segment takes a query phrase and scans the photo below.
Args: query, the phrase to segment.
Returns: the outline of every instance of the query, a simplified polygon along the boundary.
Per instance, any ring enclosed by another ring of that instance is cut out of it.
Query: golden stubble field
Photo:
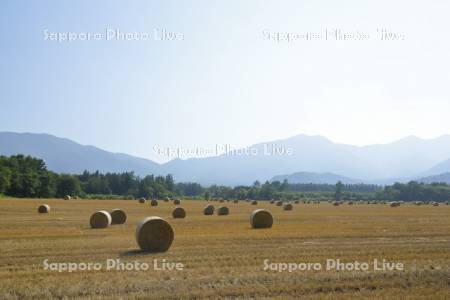
[[[359,205],[334,207],[328,203],[295,205],[293,211],[283,211],[281,207],[262,202],[255,206],[243,201],[238,204],[223,203],[230,208],[230,216],[203,216],[202,211],[206,201],[183,201],[181,206],[187,210],[187,219],[171,219],[171,212],[175,206],[161,201],[156,208],[136,201],[50,200],[1,199],[0,204],[0,299],[84,298],[89,299],[206,299],[228,298],[235,299],[445,299],[450,298],[450,206],[415,206],[407,204],[397,208],[391,208],[386,205]],[[163,217],[173,226],[175,239],[168,253],[142,254],[138,250],[134,235],[137,222],[151,215]],[[66,272],[45,270],[43,261],[47,259],[51,263],[97,263],[105,265],[106,259],[119,259],[123,262],[149,263],[153,268],[154,260],[184,264],[183,271],[166,270],[130,271],[109,270]],[[347,271],[325,270],[326,259],[339,259],[343,262],[371,262],[375,259],[403,263],[405,271]],[[120,208],[126,211],[128,218],[126,225],[115,225],[105,229],[90,229],[89,216],[97,210],[110,210]],[[318,271],[277,272],[264,269],[266,259],[272,263],[321,263],[325,268]],[[270,229],[254,230],[250,228],[249,214],[257,208],[267,208],[274,215],[274,226]],[[50,214],[37,214],[37,206],[45,202],[51,206]]]

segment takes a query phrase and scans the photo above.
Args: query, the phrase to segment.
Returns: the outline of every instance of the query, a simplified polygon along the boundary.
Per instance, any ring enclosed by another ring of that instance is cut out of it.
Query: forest
[[[354,200],[358,201],[373,200],[408,201],[433,201],[444,202],[450,200],[450,185],[443,183],[424,184],[412,181],[408,183],[398,183],[388,186],[381,186],[365,184],[343,184],[339,181],[336,185],[324,184],[292,184],[286,181],[261,182],[255,181],[252,185],[231,187],[214,185],[205,187],[193,182],[176,182],[170,174],[163,176],[148,175],[144,177],[136,176],[133,172],[111,173],[90,172],[86,171],[79,175],[67,174],[58,174],[47,169],[45,162],[40,159],[22,155],[15,155],[10,157],[0,156],[0,195],[21,198],[59,198],[68,195],[96,199],[133,199],[142,197],[160,199],[168,197],[186,197],[202,199],[220,198],[225,199],[291,200],[298,199],[323,200]]]

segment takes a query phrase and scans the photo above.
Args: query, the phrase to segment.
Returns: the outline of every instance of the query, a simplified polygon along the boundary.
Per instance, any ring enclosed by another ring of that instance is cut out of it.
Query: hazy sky
[[[212,147],[218,143],[239,147],[279,139],[302,133],[323,135],[334,141],[358,145],[388,142],[411,134],[428,138],[450,133],[450,82],[449,1],[242,1],[0,1],[0,131],[49,133],[116,152],[123,152],[160,161],[168,160],[154,151],[154,146],[177,148]],[[122,40],[106,35],[108,29],[129,33],[138,32],[140,40]],[[78,36],[74,41],[55,41],[45,34],[68,33]],[[337,29],[364,40],[338,40],[331,34]],[[398,40],[381,40],[381,29],[398,34]],[[292,33],[296,40],[275,40],[275,33]],[[160,40],[162,30],[176,34],[176,40]],[[82,40],[84,33],[98,34],[96,39]],[[307,33],[317,38],[308,41],[303,34]],[[325,41],[325,30],[329,35]]]

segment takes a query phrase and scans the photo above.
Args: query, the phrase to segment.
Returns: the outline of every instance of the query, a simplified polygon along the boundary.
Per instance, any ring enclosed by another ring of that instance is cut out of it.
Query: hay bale
[[[46,204],[42,204],[44,205],[40,205],[38,208],[38,213],[49,213],[50,211],[50,206]]]
[[[220,206],[217,210],[217,215],[221,216],[228,215],[229,213],[229,209],[227,207],[223,206],[221,208]]]
[[[251,203],[251,205],[256,205],[259,203],[255,200],[254,199]]]
[[[350,201],[346,204],[351,205],[355,204],[351,201]]]
[[[211,205],[207,205],[203,210],[203,214],[206,215],[212,215],[214,214],[214,210],[215,210],[214,206],[210,204]]]
[[[268,203],[273,204],[275,203],[275,200],[269,200],[271,201]]]
[[[158,206],[158,201],[156,199],[152,199],[150,202],[150,205],[153,206]]]
[[[219,203],[223,203],[225,201],[223,199],[219,199]]]
[[[78,196],[73,196],[72,198],[75,200],[79,199],[78,198]]]
[[[250,223],[252,227],[252,228],[256,229],[263,228],[271,228],[273,224],[273,218],[270,212],[264,209],[256,209],[250,216]]]
[[[169,202],[170,200],[169,196],[168,198],[167,196],[164,200],[164,202]]]
[[[139,203],[145,203],[146,202],[146,198],[143,197],[139,199]]]
[[[240,202],[238,200],[234,200],[233,203],[236,204]]]
[[[111,224],[123,224],[125,223],[127,218],[126,214],[123,210],[119,209],[115,209],[110,212],[111,219]]]
[[[179,207],[175,208],[172,212],[172,214],[173,218],[184,218],[186,217],[186,213],[185,209],[182,208],[182,207]]]
[[[295,204],[299,204],[301,202],[299,200],[295,200],[294,202]]]
[[[293,205],[290,203],[288,203],[283,206],[283,210],[288,211],[294,210],[293,209]]]
[[[334,201],[333,204],[333,206],[339,206],[340,204],[340,202],[338,201]]]
[[[439,206],[439,203],[437,202],[433,202],[433,206]]]
[[[400,203],[398,202],[393,201],[395,202],[389,202],[389,206],[392,207],[396,207],[400,206]]]
[[[112,220],[111,215],[106,211],[100,211],[93,213],[90,219],[90,224],[92,228],[105,228],[112,224]]]
[[[277,201],[276,204],[276,206],[282,206],[283,204],[283,202],[281,201]]]
[[[180,205],[181,204],[181,200],[177,199],[174,199],[173,202],[174,205]]]
[[[71,200],[72,197],[69,195],[65,195],[64,198],[64,200]]]
[[[156,216],[151,216],[153,217],[148,217],[141,221],[137,226],[135,235],[137,243],[143,251],[152,252],[163,252],[167,251],[170,247],[173,241],[174,237],[174,233],[172,228],[168,222],[161,218]]]

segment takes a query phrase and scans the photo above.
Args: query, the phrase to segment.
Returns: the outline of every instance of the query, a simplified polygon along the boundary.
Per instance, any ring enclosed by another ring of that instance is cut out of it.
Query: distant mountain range
[[[391,184],[395,182],[404,182],[415,181],[423,183],[445,183],[450,184],[450,173],[446,173],[425,177],[417,178],[393,178],[381,180],[372,180],[374,181],[366,180],[367,181],[350,178],[343,176],[331,173],[320,173],[302,172],[298,172],[293,174],[287,175],[281,175],[275,176],[269,181],[278,181],[282,182],[286,179],[289,183],[299,183],[306,184],[310,183],[315,184],[335,184],[339,181],[345,184],[358,184],[362,183],[371,184],[382,185]]]
[[[442,174],[450,171],[450,159],[448,160],[447,160],[438,164],[429,170],[425,173],[427,175]]]
[[[362,183],[362,180],[357,180],[331,173],[320,173],[302,172],[298,172],[288,175],[282,175],[274,176],[270,181],[278,181],[282,182],[282,181],[286,180],[291,183],[302,183],[306,184],[310,183],[317,184],[335,184],[339,181],[345,184],[355,184]]]
[[[424,183],[445,183],[450,184],[450,174],[449,172],[441,174],[430,176],[418,179],[416,181]]]
[[[321,136],[298,135],[287,139],[250,146],[251,154],[243,154],[229,153],[218,156],[204,158],[176,159],[164,164],[159,164],[153,161],[124,154],[108,152],[92,146],[84,146],[70,140],[46,134],[0,132],[0,154],[4,155],[23,154],[30,155],[44,159],[49,169],[61,173],[80,173],[85,170],[107,172],[115,172],[132,171],[141,176],[149,174],[173,174],[177,181],[198,182],[205,185],[216,184],[229,185],[250,184],[256,180],[263,181],[272,179],[277,176],[289,176],[304,181],[313,181],[319,183],[330,183],[337,179],[344,182],[391,183],[395,181],[406,181],[413,178],[420,178],[450,172],[450,136],[446,135],[435,139],[426,140],[411,136],[392,143],[360,147],[335,143]]]
[[[9,156],[16,154],[22,154],[29,155],[43,159],[50,170],[60,173],[67,173],[78,174],[86,170],[93,171],[98,170],[104,172],[112,171],[117,172],[121,172],[133,170],[137,174],[149,174],[149,172],[155,172],[161,165],[149,160],[135,157],[126,154],[114,153],[108,152],[92,146],[84,146],[67,139],[45,134],[20,133],[0,132],[0,154]]]

